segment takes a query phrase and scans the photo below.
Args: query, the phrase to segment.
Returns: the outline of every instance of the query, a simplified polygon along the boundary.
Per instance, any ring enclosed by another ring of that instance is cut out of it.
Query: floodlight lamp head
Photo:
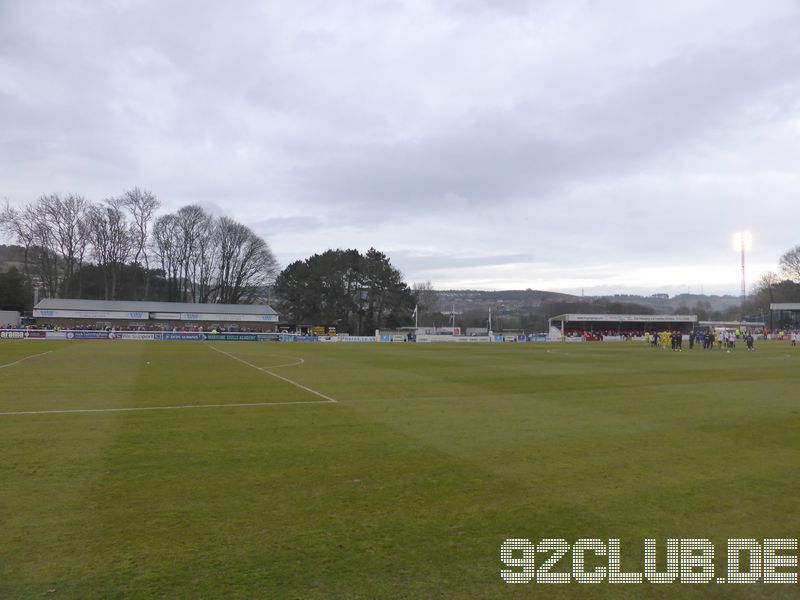
[[[752,236],[751,232],[747,231],[741,231],[734,233],[732,241],[732,246],[735,251],[739,251],[743,250],[748,251],[752,249]]]

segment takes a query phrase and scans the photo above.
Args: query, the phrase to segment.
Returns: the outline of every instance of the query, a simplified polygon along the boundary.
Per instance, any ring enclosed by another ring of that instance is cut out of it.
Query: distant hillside
[[[738,313],[740,302],[739,297],[692,294],[683,294],[672,297],[659,294],[651,296],[623,295],[588,297],[530,289],[524,290],[486,291],[474,290],[442,290],[436,292],[439,312],[448,313],[454,306],[460,325],[467,327],[485,326],[490,306],[495,320],[494,326],[497,330],[506,329],[522,329],[532,331],[546,331],[548,318],[559,314],[570,313],[609,314],[696,314],[701,320],[710,318],[719,320],[733,318],[733,312]]]
[[[534,310],[544,304],[570,303],[583,305],[582,311],[588,306],[595,306],[598,310],[592,312],[601,312],[605,306],[619,304],[634,304],[650,308],[655,313],[673,314],[679,308],[691,310],[699,304],[710,311],[723,311],[740,305],[740,297],[725,295],[682,294],[671,297],[664,295],[647,296],[631,295],[615,295],[592,297],[584,297],[562,293],[528,289],[521,290],[486,291],[478,290],[438,290],[437,295],[444,311],[455,302],[457,311],[467,311],[478,308],[484,309],[490,305],[507,309],[511,312]]]
[[[582,297],[562,293],[528,289],[523,290],[486,291],[478,290],[437,290],[437,295],[443,310],[455,302],[457,311],[468,311],[474,309],[485,309],[489,304],[513,312],[520,311],[531,311],[545,303],[562,302],[581,302]]]
[[[700,303],[711,311],[723,311],[740,306],[741,299],[737,296],[725,295],[682,294],[666,298],[659,294],[654,296],[622,295],[604,296],[609,301],[619,303],[633,303],[650,307],[660,313],[671,313],[680,308],[686,308],[691,309]]]
[[[0,245],[0,272],[8,271],[10,268],[15,267],[20,270],[23,270],[24,266],[24,251],[22,247],[14,245]]]

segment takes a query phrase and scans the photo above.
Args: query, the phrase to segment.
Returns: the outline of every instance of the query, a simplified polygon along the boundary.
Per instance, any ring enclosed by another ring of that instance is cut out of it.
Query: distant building
[[[627,335],[640,335],[647,331],[679,330],[685,332],[690,332],[697,324],[699,318],[695,315],[639,315],[617,314],[565,314],[549,317],[549,331],[548,336],[552,339],[577,336],[581,336],[583,332],[594,333],[600,332],[604,335],[622,334]]]
[[[136,301],[107,301],[47,298],[41,301],[34,307],[33,315],[39,325],[49,325],[61,327],[121,328],[164,329],[202,327],[207,330],[217,327],[232,330],[275,331],[278,321],[278,314],[269,305],[241,304],[206,304]]]
[[[770,305],[771,317],[770,321],[773,325],[778,326],[800,327],[800,303],[773,303]]]

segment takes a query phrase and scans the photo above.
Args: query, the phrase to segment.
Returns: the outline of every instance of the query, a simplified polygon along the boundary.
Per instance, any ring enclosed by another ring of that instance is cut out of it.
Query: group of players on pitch
[[[710,329],[692,330],[688,336],[689,349],[693,350],[696,344],[704,350],[725,349],[729,351],[735,350],[737,338],[741,338],[745,343],[748,351],[754,351],[754,335],[748,331],[739,333],[728,330],[715,331]],[[682,351],[683,333],[679,331],[664,331],[655,333],[645,333],[645,341],[654,347],[665,349],[669,348],[674,351]]]

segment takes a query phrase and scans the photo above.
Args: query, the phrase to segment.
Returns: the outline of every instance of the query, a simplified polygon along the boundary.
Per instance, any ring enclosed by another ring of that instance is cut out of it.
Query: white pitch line
[[[1,369],[13,366],[22,362],[29,359],[48,354],[52,352],[52,350],[41,353],[24,357],[14,362],[2,365],[0,365],[0,369]]]
[[[282,376],[265,369],[220,349],[210,345],[208,347],[235,360],[253,368],[297,387],[333,403],[338,403],[338,401],[329,396]]]
[[[263,368],[270,369],[288,367],[298,366],[304,364],[305,360],[301,358],[297,358],[295,362],[291,363],[287,363],[275,365],[269,365]]]
[[[131,412],[161,410],[172,410],[204,408],[247,407],[257,407],[283,405],[324,404],[330,404],[328,400],[321,401],[273,402],[249,403],[205,404],[201,405],[186,405],[143,407],[106,408],[90,409],[71,409],[5,412],[0,412],[0,416],[31,415],[58,414],[83,413]]]

